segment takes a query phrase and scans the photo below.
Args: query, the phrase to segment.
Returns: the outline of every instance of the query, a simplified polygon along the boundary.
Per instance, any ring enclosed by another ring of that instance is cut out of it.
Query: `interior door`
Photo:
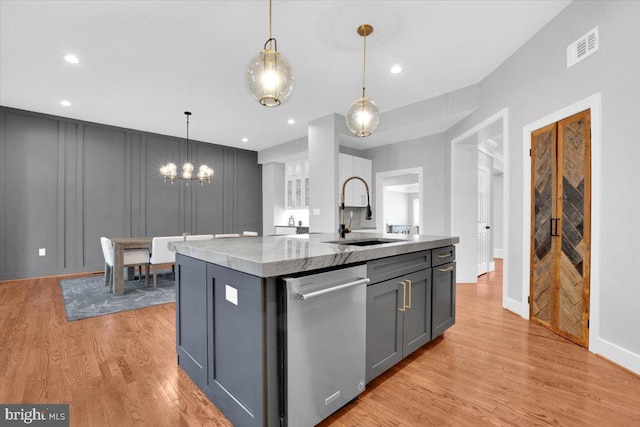
[[[532,133],[531,291],[530,316],[532,320],[581,345],[588,346],[590,268],[591,188],[591,164],[590,111],[587,110]]]
[[[478,263],[477,270],[479,275],[485,274],[489,271],[490,255],[490,228],[489,224],[490,212],[490,169],[480,165],[478,167],[478,217],[477,231],[478,243]]]
[[[556,123],[532,132],[532,179],[531,204],[532,208],[531,231],[531,262],[530,319],[553,330],[552,315],[555,311],[554,306],[555,281],[558,274],[556,262],[557,246],[558,240],[551,237],[555,234],[555,217],[557,197],[557,169],[556,165],[557,151],[556,137],[557,133]]]
[[[560,279],[558,293],[558,314],[557,329],[558,333],[584,346],[588,346],[589,292],[590,284],[591,166],[590,111],[585,111],[558,122],[558,142],[559,140],[558,162],[562,172],[558,178],[559,192],[562,196],[558,204],[558,219],[556,238],[560,241],[558,245],[561,250],[559,262]]]

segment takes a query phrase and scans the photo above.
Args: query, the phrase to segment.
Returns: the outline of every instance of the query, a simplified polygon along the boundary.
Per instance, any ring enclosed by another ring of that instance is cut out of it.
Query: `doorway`
[[[588,348],[589,334],[589,305],[590,283],[591,237],[591,110],[586,110],[531,132],[531,192],[530,319],[554,332]]]
[[[507,158],[508,152],[507,111],[506,108],[468,131],[452,140],[451,151],[451,197],[450,234],[460,237],[460,243],[456,248],[458,282],[464,283],[476,283],[479,275],[495,269],[494,257],[493,236],[495,232],[492,193],[491,188],[495,183],[494,175],[500,174],[500,195],[508,196],[508,171]],[[502,211],[498,218],[500,228],[508,229],[508,203],[502,203],[501,207]],[[505,258],[505,268],[509,268],[506,258],[508,254],[506,238],[501,244],[501,257]],[[481,166],[490,172],[480,177]],[[486,186],[483,192],[486,196],[484,200],[480,190],[481,184]],[[502,289],[507,300],[506,291],[510,288],[506,287]],[[485,217],[481,220],[481,208]],[[483,178],[485,183],[480,183]]]
[[[380,172],[376,173],[376,227],[378,232],[406,234],[420,234],[423,222],[423,174],[422,167],[413,168],[391,171]]]
[[[479,276],[490,271],[491,253],[490,213],[491,201],[491,169],[478,164],[478,203],[477,230],[478,254],[477,275]]]

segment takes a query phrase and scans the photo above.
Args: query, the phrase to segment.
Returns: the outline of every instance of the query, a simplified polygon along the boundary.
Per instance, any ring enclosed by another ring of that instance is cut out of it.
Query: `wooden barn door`
[[[587,110],[533,132],[531,144],[532,168],[531,259],[530,319],[583,346],[588,347],[590,262],[591,147],[590,132],[590,111]]]

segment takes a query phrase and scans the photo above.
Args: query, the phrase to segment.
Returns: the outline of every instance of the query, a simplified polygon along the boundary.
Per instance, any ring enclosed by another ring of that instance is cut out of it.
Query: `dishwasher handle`
[[[324,295],[345,289],[353,287],[364,284],[368,284],[371,280],[368,278],[362,278],[352,282],[330,287],[316,291],[307,293],[297,293],[297,296],[303,301],[316,297]]]

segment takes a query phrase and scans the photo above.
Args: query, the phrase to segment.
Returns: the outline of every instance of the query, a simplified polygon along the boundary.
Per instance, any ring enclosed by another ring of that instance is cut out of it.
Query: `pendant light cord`
[[[269,39],[272,39],[272,0],[269,0]]]
[[[189,112],[185,112],[186,117],[187,115],[186,130],[186,161],[189,162],[189,121],[191,113]]]
[[[363,64],[363,96],[361,97],[365,98],[365,88],[366,64],[366,41],[367,37],[366,35],[363,37],[364,41],[364,45]]]

